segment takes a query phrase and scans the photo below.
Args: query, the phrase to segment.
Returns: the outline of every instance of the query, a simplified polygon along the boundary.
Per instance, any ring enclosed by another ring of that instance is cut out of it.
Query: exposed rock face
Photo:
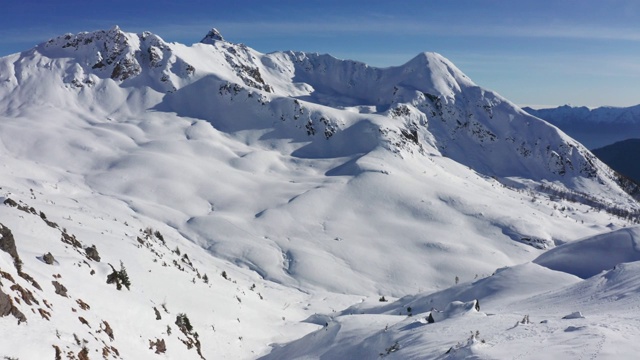
[[[55,259],[51,253],[49,252],[43,256],[43,259],[46,264],[50,265],[54,264],[55,260]]]
[[[213,28],[207,33],[207,35],[199,42],[201,43],[208,44],[212,44],[216,42],[217,41],[224,41],[224,39],[221,34],[217,29]]]
[[[68,297],[66,287],[57,281],[52,281],[53,286],[54,284],[55,289],[55,293],[59,295],[64,297]]]
[[[85,250],[88,258],[97,262],[100,262],[101,258],[100,257],[97,249],[95,245],[90,246],[92,247],[87,247]]]
[[[14,263],[20,262],[20,260],[15,243],[15,240],[11,231],[9,228],[1,224],[0,225],[0,250],[6,252],[14,259]]]
[[[27,320],[24,314],[20,310],[16,308],[11,297],[3,292],[0,287],[0,318],[9,315],[13,315],[17,319],[19,324]]]
[[[137,75],[141,72],[141,67],[135,56],[133,49],[131,36],[121,31],[119,27],[115,26],[109,30],[104,30],[92,32],[85,32],[74,35],[72,34],[67,34],[57,38],[49,40],[44,47],[54,49],[60,47],[63,49],[71,49],[82,52],[87,51],[91,56],[91,69],[103,71],[110,71],[110,78],[122,81]]]
[[[137,34],[123,32],[116,26],[108,30],[100,30],[92,32],[83,32],[76,34],[68,34],[51,39],[45,43],[38,45],[35,50],[50,59],[60,59],[71,57],[78,59],[78,64],[67,69],[63,81],[67,86],[78,90],[96,87],[101,79],[110,79],[120,82],[143,76],[152,77],[156,90],[164,92],[171,92],[176,90],[174,82],[181,78],[188,78],[196,72],[194,67],[175,55],[170,45],[158,36],[149,32],[145,32]]]

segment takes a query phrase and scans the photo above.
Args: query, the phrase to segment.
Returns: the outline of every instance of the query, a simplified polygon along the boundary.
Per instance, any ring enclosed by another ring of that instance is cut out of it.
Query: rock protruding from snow
[[[581,319],[585,318],[584,316],[580,311],[576,311],[563,317],[562,319]]]
[[[200,43],[207,44],[213,44],[217,41],[225,41],[221,34],[216,28],[212,28],[207,34],[200,42]]]

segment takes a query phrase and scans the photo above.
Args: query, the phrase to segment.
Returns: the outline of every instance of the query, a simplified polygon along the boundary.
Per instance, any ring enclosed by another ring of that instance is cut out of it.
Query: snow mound
[[[450,303],[446,306],[444,310],[440,311],[436,310],[432,310],[430,314],[430,318],[437,322],[438,322],[454,317],[470,314],[480,313],[480,306],[478,300],[468,301],[469,302],[454,301]]]
[[[583,314],[579,311],[576,311],[561,318],[564,319],[581,319],[585,318]]]
[[[539,256],[534,262],[551,269],[572,274],[584,279],[591,277],[605,270],[614,268],[617,264],[638,261],[640,260],[640,227],[621,229],[607,233],[598,235],[567,244],[553,249]]]
[[[635,307],[640,297],[640,261],[618,264],[612,269],[591,277],[585,280],[557,291],[536,299],[537,302],[545,302],[552,306],[556,306],[558,302],[562,302],[576,308],[599,308],[613,302],[616,302],[616,309],[621,310],[628,308],[628,306]],[[566,300],[571,298],[571,302]]]

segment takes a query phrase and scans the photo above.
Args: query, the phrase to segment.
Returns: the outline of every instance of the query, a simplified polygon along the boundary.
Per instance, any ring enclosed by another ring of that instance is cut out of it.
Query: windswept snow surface
[[[0,223],[12,233],[20,262],[12,258],[8,235],[0,253],[0,331],[0,356],[23,358],[79,357],[85,347],[91,358],[301,358],[438,358],[453,346],[449,356],[507,357],[522,351],[523,357],[540,355],[532,350],[541,339],[552,343],[548,355],[574,355],[573,345],[590,352],[592,337],[621,344],[625,354],[636,349],[621,333],[635,324],[632,317],[607,330],[600,328],[606,316],[588,304],[579,309],[538,305],[565,295],[580,303],[571,287],[593,282],[528,263],[556,245],[631,225],[639,205],[626,193],[632,188],[578,143],[556,128],[528,114],[494,92],[479,87],[440,54],[423,53],[401,66],[382,69],[325,55],[296,52],[259,53],[245,45],[229,43],[215,29],[193,46],[165,42],[153,33],[132,34],[115,27],[109,30],[64,35],[0,60],[0,185],[5,205],[0,206]],[[567,331],[560,317],[581,310],[592,328]],[[124,265],[132,288],[119,290],[105,279]],[[507,329],[526,314],[550,320],[547,324]],[[425,323],[432,306],[442,311],[434,325]],[[89,259],[86,248],[95,245],[102,259]],[[189,317],[193,330],[180,326],[183,313]],[[46,265],[43,255],[50,252],[56,260]],[[401,300],[379,304],[379,296]],[[626,268],[632,285],[635,267]],[[17,310],[27,318],[20,325]],[[493,340],[480,342],[485,333]]]
[[[636,227],[616,230],[563,245],[547,252],[538,257],[534,262],[551,269],[572,274],[582,278],[588,278],[601,272],[612,268],[621,263],[640,261],[640,228]]]

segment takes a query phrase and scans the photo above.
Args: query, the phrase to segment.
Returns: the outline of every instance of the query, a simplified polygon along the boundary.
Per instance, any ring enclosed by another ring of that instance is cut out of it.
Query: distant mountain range
[[[640,138],[640,105],[629,107],[602,107],[591,109],[584,107],[573,107],[565,105],[556,108],[534,109],[525,106],[523,110],[530,114],[545,120],[558,127],[590,149],[602,147],[620,141],[633,138]]]
[[[592,151],[598,158],[610,166],[611,168],[628,177],[640,184],[640,139],[629,139],[592,150]]]

